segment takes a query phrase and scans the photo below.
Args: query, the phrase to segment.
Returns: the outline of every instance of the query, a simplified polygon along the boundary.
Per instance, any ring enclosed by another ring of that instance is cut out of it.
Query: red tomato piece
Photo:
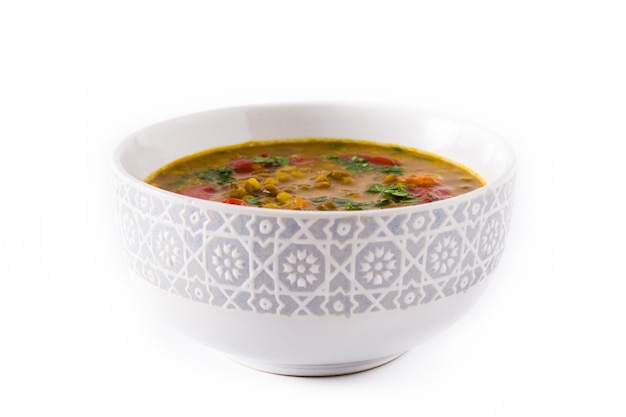
[[[389,166],[398,165],[400,164],[398,162],[386,157],[381,156],[361,155],[360,155],[363,159],[370,163],[380,165],[385,165]]]
[[[217,191],[214,187],[210,186],[200,186],[198,187],[190,188],[179,191],[179,195],[180,194],[188,196],[207,200],[211,198],[213,194]]]
[[[295,165],[300,165],[309,163],[314,161],[316,159],[315,158],[300,156],[295,156],[291,158],[290,159],[290,164]]]
[[[230,197],[223,200],[222,203],[237,205],[244,206],[248,206],[249,204],[244,201],[244,200],[236,198]]]
[[[412,194],[420,198],[420,203],[426,203],[445,199],[451,197],[451,192],[446,188],[438,186],[425,188],[421,187],[411,187],[409,190]]]
[[[451,197],[452,194],[450,190],[444,187],[440,186],[437,186],[430,188],[431,193],[439,199],[443,199]]]
[[[246,159],[239,159],[232,161],[229,166],[229,167],[233,168],[234,172],[239,173],[249,173],[253,171],[255,163],[253,161]]]

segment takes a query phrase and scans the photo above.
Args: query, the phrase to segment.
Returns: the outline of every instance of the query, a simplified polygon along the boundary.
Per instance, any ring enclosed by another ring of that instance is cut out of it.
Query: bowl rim
[[[291,102],[279,102],[248,104],[220,107],[216,107],[173,117],[156,122],[139,129],[128,135],[117,144],[112,155],[113,172],[143,190],[160,198],[177,200],[189,206],[195,206],[201,209],[220,211],[227,209],[235,213],[256,214],[264,213],[273,217],[316,217],[323,218],[346,217],[356,217],[376,213],[380,215],[390,215],[406,212],[412,213],[426,211],[449,205],[451,201],[471,200],[476,196],[498,187],[517,174],[517,157],[511,144],[500,134],[486,127],[467,118],[446,112],[413,105],[399,104],[343,101],[295,101]],[[220,202],[189,197],[153,186],[136,177],[128,172],[121,162],[121,156],[126,148],[132,144],[133,140],[143,133],[182,120],[220,111],[237,111],[257,109],[300,108],[310,108],[312,107],[327,108],[360,109],[364,110],[418,112],[423,115],[440,118],[454,123],[473,127],[491,135],[492,140],[497,140],[500,146],[509,153],[511,162],[500,176],[492,181],[488,182],[482,187],[463,194],[446,199],[423,204],[374,210],[336,211],[319,211],[268,209],[252,206],[226,205]]]

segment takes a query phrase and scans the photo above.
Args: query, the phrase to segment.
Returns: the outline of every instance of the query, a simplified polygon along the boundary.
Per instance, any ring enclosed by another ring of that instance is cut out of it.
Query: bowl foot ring
[[[275,374],[290,376],[336,376],[349,374],[366,371],[386,364],[401,356],[404,352],[374,359],[361,361],[344,363],[322,364],[305,365],[297,364],[284,364],[252,360],[235,356],[227,355],[232,360],[244,366],[260,371]]]

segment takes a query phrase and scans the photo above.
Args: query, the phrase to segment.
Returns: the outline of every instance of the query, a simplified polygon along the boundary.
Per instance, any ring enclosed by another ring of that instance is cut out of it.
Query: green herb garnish
[[[315,197],[308,199],[312,202],[316,204],[322,203],[328,200],[330,198],[327,196],[322,196],[320,197]]]
[[[347,202],[345,205],[345,209],[349,211],[362,210],[363,210],[362,205],[355,202]]]
[[[340,204],[344,204],[346,210],[362,210],[362,207],[370,206],[373,204],[370,202],[362,202],[346,199],[334,198],[336,199],[333,199],[335,203]]]
[[[395,165],[391,166],[388,166],[382,169],[381,168],[381,172],[397,174],[401,175],[404,174],[405,170],[402,167]]]
[[[398,185],[392,185],[372,184],[366,191],[368,192],[385,194],[391,196],[399,198],[406,198],[411,196],[406,190],[406,188],[402,185],[396,184]]]
[[[219,185],[221,185],[235,181],[235,179],[232,175],[234,169],[230,167],[225,166],[214,169],[210,169],[206,171],[201,172],[197,174],[198,179],[205,182],[215,182]]]
[[[373,184],[365,191],[373,193],[380,193],[383,197],[374,204],[377,206],[382,206],[387,205],[393,202],[410,203],[418,202],[421,200],[407,191],[405,186],[397,184],[395,185],[391,185]]]
[[[370,202],[361,202],[357,201],[347,198],[338,198],[340,197],[331,198],[327,196],[321,196],[319,197],[315,197],[308,199],[313,203],[317,204],[325,202],[329,200],[338,205],[344,206],[346,210],[362,210],[362,207],[374,204]]]
[[[331,155],[323,155],[322,158],[326,160],[334,162],[345,167],[347,171],[356,172],[372,172],[376,169],[364,159],[362,157],[355,155],[347,159],[341,158],[337,156]]]
[[[375,206],[380,207],[386,206],[394,202],[393,201],[392,199],[384,198],[380,198],[382,199],[378,199],[375,203]]]
[[[244,200],[247,204],[251,205],[256,206],[260,205],[261,202],[264,197],[265,196],[260,196],[258,197],[254,197],[244,198]]]
[[[259,156],[250,158],[253,162],[263,164],[270,164],[274,167],[284,166],[289,165],[290,162],[288,158],[283,156],[274,156],[266,157]]]
[[[343,158],[333,155],[323,155],[322,158],[326,160],[334,162],[345,167],[347,171],[358,173],[361,172],[379,172],[400,174],[404,173],[404,169],[396,165],[391,166],[387,165],[372,164],[362,157],[358,155],[354,155],[349,158]]]

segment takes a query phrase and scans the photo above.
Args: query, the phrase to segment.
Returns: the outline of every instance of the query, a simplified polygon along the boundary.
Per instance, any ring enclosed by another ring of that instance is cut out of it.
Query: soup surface
[[[304,140],[251,141],[235,146],[213,149],[188,156],[168,164],[147,177],[145,181],[157,187],[192,197],[231,204],[278,209],[313,210],[327,211],[377,209],[423,204],[456,196],[481,187],[486,183],[474,172],[450,161],[432,154],[394,145],[384,145],[363,141],[332,139],[308,139]]]

